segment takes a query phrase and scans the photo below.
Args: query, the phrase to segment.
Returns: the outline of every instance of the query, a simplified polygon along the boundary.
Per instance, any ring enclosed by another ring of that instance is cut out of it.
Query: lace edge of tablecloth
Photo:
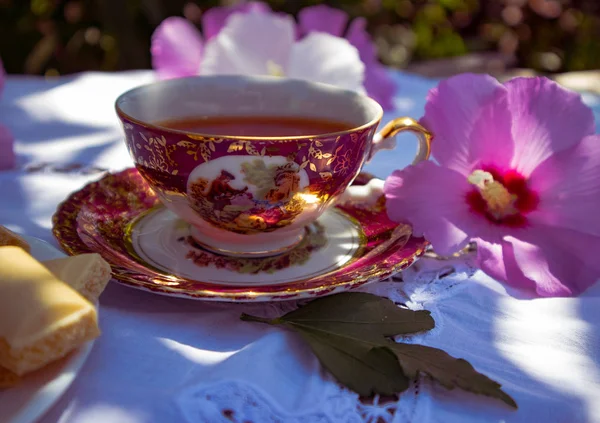
[[[318,396],[322,399],[313,409],[292,413],[283,409],[269,394],[255,384],[233,378],[206,384],[198,384],[183,390],[177,401],[180,411],[189,423],[207,422],[216,423],[336,423],[340,422],[357,423],[423,423],[429,420],[431,382],[425,377],[419,377],[411,383],[411,387],[396,398],[381,398],[377,396],[367,401],[363,400],[355,393],[337,384],[329,375],[323,374],[323,394]],[[444,321],[436,306],[437,302],[454,295],[465,287],[475,272],[471,260],[467,257],[450,261],[424,259],[402,273],[387,280],[363,287],[359,290],[389,298],[399,305],[415,310],[428,309],[436,321],[436,328],[426,333],[411,336],[397,337],[397,342],[418,343],[436,336],[444,328]],[[289,302],[249,306],[248,312],[274,318],[295,308],[298,304]]]

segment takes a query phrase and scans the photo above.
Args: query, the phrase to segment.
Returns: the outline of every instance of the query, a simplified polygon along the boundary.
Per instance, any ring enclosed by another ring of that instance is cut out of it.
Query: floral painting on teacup
[[[239,233],[248,234],[271,231],[289,225],[309,205],[307,199],[315,197],[309,184],[309,178],[306,172],[300,165],[281,156],[256,158],[247,156],[231,156],[216,159],[198,166],[192,171],[188,180],[187,192],[192,209],[216,227]]]

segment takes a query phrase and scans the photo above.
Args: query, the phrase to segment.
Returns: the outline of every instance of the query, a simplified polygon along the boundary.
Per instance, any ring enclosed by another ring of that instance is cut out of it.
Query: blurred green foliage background
[[[362,16],[367,18],[382,61],[393,67],[427,70],[431,60],[455,57],[473,57],[497,63],[502,67],[528,68],[547,73],[595,69],[600,68],[600,0],[267,0],[272,9],[295,14],[303,7],[323,3],[343,9],[353,17]],[[209,7],[231,3],[236,0],[0,0],[0,55],[8,72],[44,75],[48,76],[90,70],[110,71],[150,67],[149,43],[154,28],[166,17],[179,14],[199,25],[202,12]]]

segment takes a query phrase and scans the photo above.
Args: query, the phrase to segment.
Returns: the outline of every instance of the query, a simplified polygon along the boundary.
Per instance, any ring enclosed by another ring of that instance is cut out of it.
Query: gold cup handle
[[[368,159],[369,162],[375,154],[381,150],[393,150],[396,146],[396,141],[394,137],[400,132],[407,131],[414,133],[418,140],[418,149],[412,164],[428,159],[430,155],[431,149],[432,134],[415,120],[408,117],[402,117],[393,120],[384,126],[382,130],[374,136]]]
[[[390,150],[396,147],[395,135],[404,131],[409,131],[415,134],[419,142],[417,153],[413,161],[413,164],[429,159],[431,148],[432,134],[416,121],[413,118],[403,117],[395,119],[383,127],[381,131],[374,136],[367,161],[371,160],[374,154],[381,150]],[[375,177],[367,185],[359,186],[350,186],[345,191],[336,201],[339,204],[350,202],[372,205],[376,203],[383,193],[384,181]]]

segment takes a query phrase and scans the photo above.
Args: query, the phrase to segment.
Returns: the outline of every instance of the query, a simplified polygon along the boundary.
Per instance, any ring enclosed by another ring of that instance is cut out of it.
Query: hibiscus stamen
[[[267,68],[267,71],[270,76],[274,76],[281,77],[285,76],[285,73],[282,66],[278,64],[271,60],[268,60],[266,64]]]
[[[468,178],[468,182],[474,185],[479,189],[479,193],[486,203],[488,212],[496,219],[500,219],[519,213],[514,204],[518,198],[516,195],[510,193],[506,187],[501,183],[495,180],[492,174],[483,170],[477,169]]]

